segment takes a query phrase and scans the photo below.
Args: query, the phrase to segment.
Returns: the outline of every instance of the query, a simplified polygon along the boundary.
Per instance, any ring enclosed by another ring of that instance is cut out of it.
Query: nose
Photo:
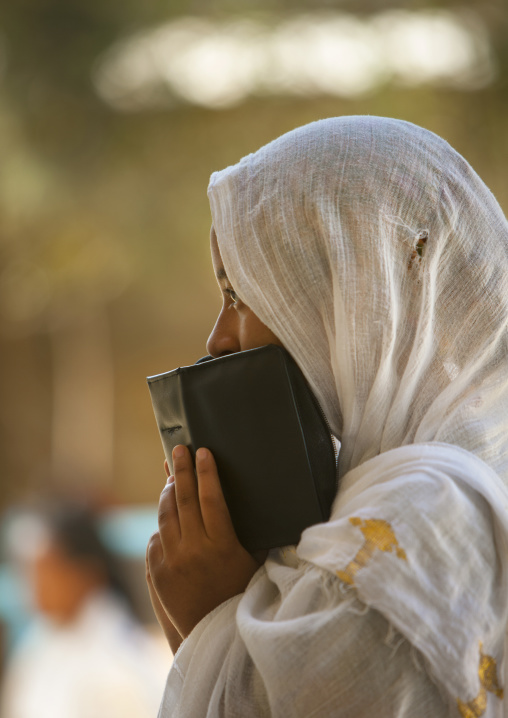
[[[208,354],[215,358],[228,354],[238,352],[241,350],[237,326],[238,318],[235,312],[228,311],[228,308],[223,308],[218,317],[214,327],[208,339],[206,347]]]

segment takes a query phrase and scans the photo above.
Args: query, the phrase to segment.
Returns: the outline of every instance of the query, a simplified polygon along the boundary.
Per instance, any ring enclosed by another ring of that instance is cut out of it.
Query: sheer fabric
[[[213,220],[225,269],[237,294],[283,342],[302,368],[342,444],[338,468],[341,484],[330,521],[307,529],[296,551],[275,551],[244,593],[206,617],[181,647],[168,681],[161,715],[293,715],[502,716],[507,608],[508,512],[508,349],[508,224],[495,199],[466,161],[439,137],[409,123],[377,117],[344,117],[320,121],[286,134],[234,166],[212,175],[209,192]],[[386,632],[403,641],[396,651],[385,644]]]

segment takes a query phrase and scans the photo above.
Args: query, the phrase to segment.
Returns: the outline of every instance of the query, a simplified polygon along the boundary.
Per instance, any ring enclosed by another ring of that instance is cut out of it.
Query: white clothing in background
[[[107,594],[100,594],[89,600],[75,621],[71,625],[60,626],[38,619],[30,629],[7,667],[2,694],[0,718],[153,718],[157,711],[160,695],[171,659],[170,654],[162,651],[159,643],[136,624],[117,599]]]

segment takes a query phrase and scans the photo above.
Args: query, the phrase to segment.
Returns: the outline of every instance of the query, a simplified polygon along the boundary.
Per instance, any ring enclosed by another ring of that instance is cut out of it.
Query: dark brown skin
[[[148,544],[146,560],[148,586],[155,613],[163,629],[173,653],[202,618],[224,601],[244,591],[264,557],[254,557],[247,552],[237,539],[222,492],[214,458],[208,449],[198,449],[195,473],[190,453],[185,446],[177,446],[173,453],[174,476],[170,476],[166,462],[165,467],[169,480],[162,492],[159,505],[159,531],[152,536]],[[211,236],[211,249],[213,266],[223,298],[223,306],[207,343],[207,350],[215,358],[227,354],[271,344],[281,345],[279,340],[237,296],[225,272],[213,226]]]
[[[215,273],[223,298],[223,306],[207,343],[207,349],[210,355],[216,358],[225,354],[238,352],[271,344],[283,346],[274,333],[255,315],[253,311],[238,298],[226,274],[220,253],[215,232],[212,226],[211,235],[211,249],[212,261]]]

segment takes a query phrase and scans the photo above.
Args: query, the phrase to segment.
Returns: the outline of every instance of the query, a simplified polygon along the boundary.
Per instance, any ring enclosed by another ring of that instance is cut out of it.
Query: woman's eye
[[[231,300],[233,304],[235,304],[239,301],[239,297],[238,296],[234,290],[229,288],[225,290],[225,291]]]

